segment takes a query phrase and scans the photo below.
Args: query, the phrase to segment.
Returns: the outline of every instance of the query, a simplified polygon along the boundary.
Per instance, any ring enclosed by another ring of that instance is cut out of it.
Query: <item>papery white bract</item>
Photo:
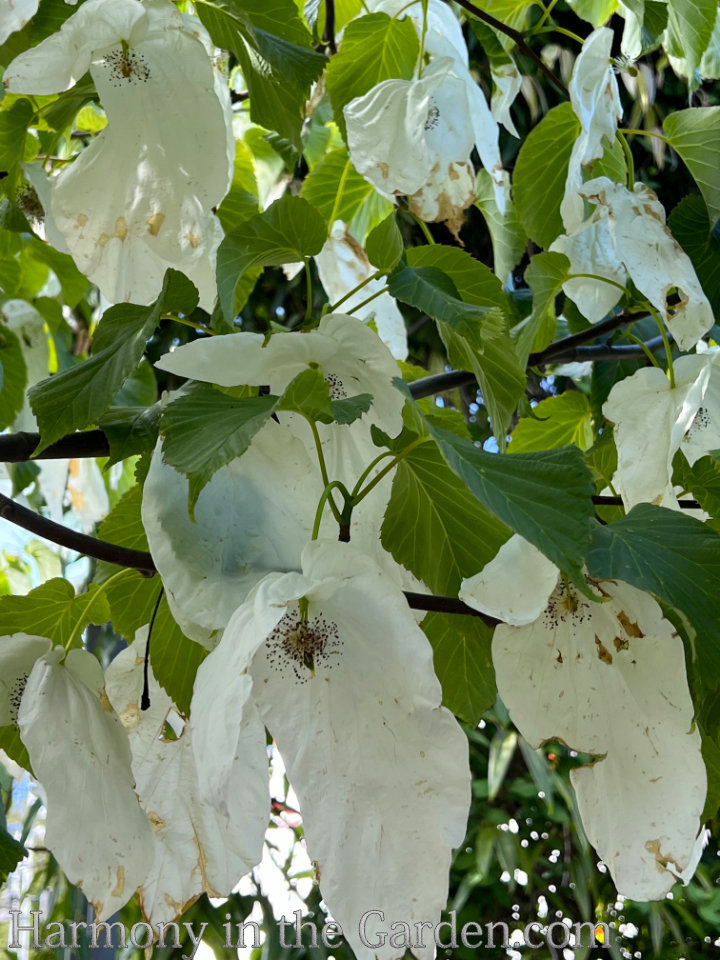
[[[153,827],[153,862],[137,893],[144,918],[154,926],[176,919],[204,892],[211,896],[228,896],[239,880],[261,860],[263,838],[269,815],[269,794],[266,780],[268,766],[262,725],[256,713],[246,717],[240,736],[238,752],[242,755],[242,766],[233,754],[228,757],[229,772],[225,792],[210,799],[209,787],[200,780],[192,747],[192,723],[183,721],[173,712],[175,706],[149,670],[150,709],[140,711],[146,629],[142,630],[133,644],[114,659],[104,675],[108,696],[127,731],[132,755],[132,768],[141,805]],[[163,732],[169,716],[178,724],[177,739],[167,739]]]
[[[46,844],[71,882],[81,887],[95,909],[97,919],[107,918],[128,901],[147,874],[152,862],[152,830],[135,793],[127,735],[104,694],[102,670],[96,658],[83,650],[72,650],[61,665],[62,648],[56,648],[37,659],[28,679],[18,713],[18,725],[35,773],[47,796]]]
[[[564,197],[560,207],[565,228],[569,232],[577,228],[583,219],[583,202],[579,192],[582,185],[582,166],[603,156],[605,148],[604,137],[610,147],[614,142],[618,119],[623,115],[617,81],[610,58],[613,34],[611,29],[603,27],[596,30],[586,39],[575,63],[569,89],[572,106],[581,124],[581,132],[574,145],[570,160]]]
[[[495,89],[492,96],[491,105],[491,111],[493,118],[498,124],[502,124],[514,137],[520,138],[511,115],[510,110],[522,87],[523,78],[513,60],[507,63],[503,63],[492,67],[491,73]]]
[[[576,750],[599,757],[593,764],[571,770],[571,777],[587,836],[610,871],[619,893],[636,900],[662,899],[678,879],[690,879],[701,853],[701,820],[708,785],[699,733],[693,722],[694,710],[687,684],[683,644],[653,598],[625,583],[601,580],[593,589],[605,602],[593,604],[560,581],[543,613],[530,626],[497,626],[493,641],[493,660],[500,694],[516,726],[533,747],[556,737]]]
[[[330,302],[335,303],[361,283],[371,277],[375,271],[370,264],[362,246],[355,241],[342,221],[335,221],[331,229],[330,235],[322,250],[315,258],[319,278]],[[395,300],[387,293],[383,293],[374,300],[359,309],[354,308],[370,296],[382,290],[386,284],[382,277],[368,282],[355,294],[342,304],[343,311],[362,321],[374,321],[379,336],[397,360],[405,360],[408,354],[407,335],[404,320]]]
[[[230,186],[234,153],[228,92],[217,76],[204,41],[206,34],[199,22],[183,17],[169,0],[88,0],[65,22],[60,31],[19,56],[7,67],[3,83],[12,92],[42,94],[64,91],[89,69],[108,117],[108,127],[53,181],[51,215],[77,264],[110,301],[152,302],[159,294],[167,267],[180,269],[197,285],[202,305],[211,310],[215,297],[214,259],[223,232],[211,209],[219,204]]]
[[[303,551],[302,574],[269,575],[233,616],[220,643],[198,670],[192,707],[197,764],[208,784],[221,788],[226,774],[224,758],[234,753],[246,703],[253,702],[278,745],[300,803],[308,852],[315,863],[322,895],[358,958],[399,959],[405,950],[388,944],[371,950],[359,941],[359,918],[368,910],[383,910],[386,917],[437,922],[446,901],[451,851],[464,837],[471,793],[466,740],[454,717],[441,706],[441,688],[434,673],[431,647],[410,612],[403,596],[370,559],[348,544],[316,540]],[[432,958],[435,944],[414,950],[419,957]],[[307,620],[301,618],[297,600],[307,597]],[[414,883],[407,885],[407,863],[413,863]],[[368,923],[368,937],[377,929]]]
[[[36,14],[39,4],[39,0],[0,0],[0,45],[4,43],[11,34],[23,28],[28,21]]]
[[[674,362],[675,389],[671,385],[664,371],[654,367],[643,368],[614,385],[602,409],[606,418],[614,423],[614,434],[618,455],[618,467],[612,482],[628,510],[638,502],[649,502],[677,509],[677,502],[672,483],[672,462],[675,454],[682,446],[695,459],[712,449],[717,434],[720,412],[717,406],[717,383],[720,372],[718,365],[719,352],[713,352],[681,357]],[[714,390],[708,400],[714,415],[711,420],[703,406],[714,371]],[[716,426],[709,430],[713,420]]]

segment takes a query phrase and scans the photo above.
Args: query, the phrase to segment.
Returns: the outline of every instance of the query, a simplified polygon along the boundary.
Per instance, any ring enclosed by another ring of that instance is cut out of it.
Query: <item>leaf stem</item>
[[[635,179],[635,174],[634,161],[629,143],[623,133],[617,130],[616,136],[621,145],[625,155],[627,166],[627,185],[629,190],[633,190]]]
[[[670,144],[670,140],[664,135],[652,130],[643,130],[632,128],[619,128],[618,133],[628,135],[634,135],[652,137],[659,139],[668,144]]]
[[[318,540],[325,504],[329,502],[338,523],[343,524],[342,515],[336,512],[332,498],[332,489],[338,489],[341,493],[347,506],[350,501],[350,496],[345,486],[339,481],[332,481],[326,485],[320,498],[316,511],[311,540]]]
[[[329,224],[329,231],[331,231],[333,225],[338,218],[339,211],[346,182],[353,165],[349,158],[346,163],[340,178],[335,199],[331,213]]]
[[[423,436],[418,438],[394,456],[393,460],[374,477],[367,485],[364,489],[358,490],[357,485],[351,496],[351,500],[353,507],[357,506],[388,473],[394,469],[414,449],[418,446],[428,441],[429,437]]]
[[[353,500],[361,488],[363,483],[374,467],[385,458],[396,456],[393,452],[388,450],[382,453],[371,462],[362,473],[358,479],[352,491],[351,496]]]
[[[426,223],[420,218],[416,214],[411,213],[411,215],[420,228],[424,235],[426,240],[429,245],[435,245],[435,242],[432,236]]]
[[[655,356],[642,340],[628,331],[626,331],[624,335],[625,337],[641,347],[641,348],[650,361],[652,365],[659,368],[660,366],[659,362]]]
[[[160,318],[163,320],[170,320],[186,326],[196,330],[201,330],[209,335],[214,336],[218,333],[210,327],[202,323],[190,320],[189,318],[181,317],[171,314],[167,314]]]
[[[84,608],[64,646],[66,652],[70,649],[81,631],[83,622],[99,597],[104,595],[110,585],[117,582],[122,579],[127,579],[130,575],[134,575],[136,571],[132,569],[125,568],[113,574],[106,582],[99,586]]]
[[[306,418],[311,428],[323,483],[326,490],[330,487],[330,482],[323,450],[322,445],[316,423],[310,419]],[[330,497],[329,501],[333,515],[339,524],[341,521],[341,514],[336,505],[332,497]]]
[[[675,388],[676,384],[673,364],[672,351],[664,323],[653,306],[648,303],[646,305],[649,312],[654,318],[659,329],[662,337],[666,355],[667,363],[667,375],[670,381],[671,389]]]
[[[357,311],[385,293],[386,293],[388,289],[387,285],[380,290],[376,292],[352,307],[352,311]]]
[[[566,278],[566,282],[575,279],[587,278],[607,283],[619,289],[624,293],[626,289],[625,286],[615,281],[603,276],[589,273],[574,273],[576,274],[571,274]]]
[[[333,313],[344,303],[373,280],[378,279],[384,275],[384,271],[378,270],[378,271],[367,277],[349,291],[333,304],[328,307],[328,312]]]
[[[531,35],[534,35],[541,30],[545,23],[550,17],[552,11],[559,0],[550,0],[550,2],[544,10],[543,14],[540,20],[531,31]],[[551,28],[554,25],[550,24]]]
[[[310,266],[309,257],[304,258],[304,263],[306,282],[306,308],[304,320],[307,323],[312,317],[313,302],[312,277]]]

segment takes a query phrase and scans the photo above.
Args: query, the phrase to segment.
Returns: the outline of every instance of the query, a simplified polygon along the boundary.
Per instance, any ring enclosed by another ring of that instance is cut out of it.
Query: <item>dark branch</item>
[[[106,435],[99,429],[67,435],[44,449],[37,459],[86,458],[108,456],[110,451]],[[20,432],[13,434],[0,435],[0,462],[12,463],[23,462],[33,459],[32,454],[40,442],[40,434],[31,432]]]
[[[470,0],[456,0],[459,6],[500,32],[511,38],[522,51],[535,62],[538,67],[565,97],[569,97],[568,89],[562,82],[542,60],[529,46],[521,32],[503,23],[488,13],[475,6]]]
[[[157,571],[149,553],[117,546],[70,529],[38,514],[18,504],[4,495],[0,493],[0,517],[34,534],[57,544],[99,560],[108,562],[119,566],[136,569],[146,576],[151,576]]]
[[[334,0],[325,0],[325,7],[326,11],[325,22],[325,26],[323,36],[323,40],[327,45],[330,54],[334,55],[337,51],[335,39],[335,5]]]
[[[622,506],[622,498],[614,496],[596,495],[591,498],[595,505],[614,506]],[[701,505],[697,500],[687,499],[678,500],[678,504],[681,509],[686,509],[690,510],[703,509]]]
[[[480,612],[469,606],[457,598],[442,596],[436,596],[404,591],[409,607],[413,609],[434,612],[460,614],[479,618],[489,626],[493,627],[502,621]]]

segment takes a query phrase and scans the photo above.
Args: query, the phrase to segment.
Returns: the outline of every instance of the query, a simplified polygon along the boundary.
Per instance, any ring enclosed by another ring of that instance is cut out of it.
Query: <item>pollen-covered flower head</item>
[[[207,35],[199,22],[183,16],[169,0],[88,0],[62,25],[61,30],[17,57],[4,72],[4,86],[13,93],[46,94],[65,91],[89,69],[108,119],[108,126],[53,181],[49,213],[79,268],[97,285],[108,300],[150,303],[158,296],[167,267],[183,270],[198,287],[202,305],[210,310],[215,297],[214,258],[222,233],[213,211],[230,187],[234,151],[231,132],[229,96],[212,63]]]

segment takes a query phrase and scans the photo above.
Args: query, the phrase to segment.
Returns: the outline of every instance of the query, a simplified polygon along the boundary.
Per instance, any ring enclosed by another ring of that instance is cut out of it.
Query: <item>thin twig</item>
[[[123,567],[136,569],[146,576],[151,576],[157,571],[149,553],[112,544],[67,528],[20,505],[4,495],[0,493],[0,517],[30,532],[59,545],[97,559]]]
[[[503,23],[488,13],[475,6],[470,0],[456,0],[459,6],[500,32],[511,38],[522,51],[535,62],[535,63],[554,85],[562,92],[565,97],[569,97],[568,89],[562,82],[530,47],[521,32]]]
[[[502,621],[482,613],[455,597],[439,596],[403,591],[409,606],[412,609],[433,612],[445,612],[476,617],[482,620],[489,626],[494,627]]]
[[[334,0],[325,0],[325,26],[323,36],[323,41],[327,44],[330,54],[334,55],[337,51],[335,40],[335,7]]]
[[[618,506],[622,505],[622,500],[620,497],[605,495],[594,495],[592,498],[593,503],[597,505],[610,506]],[[677,500],[678,505],[681,509],[694,510],[703,509],[701,505],[697,500],[689,499]]]

